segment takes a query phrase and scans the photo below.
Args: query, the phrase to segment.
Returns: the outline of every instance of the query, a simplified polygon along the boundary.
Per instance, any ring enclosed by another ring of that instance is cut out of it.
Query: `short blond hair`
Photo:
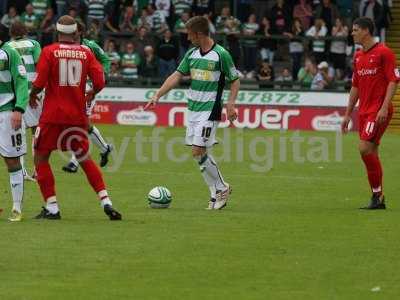
[[[196,33],[201,33],[205,35],[209,35],[209,22],[207,18],[202,16],[196,16],[191,18],[186,22],[185,27],[189,30]]]

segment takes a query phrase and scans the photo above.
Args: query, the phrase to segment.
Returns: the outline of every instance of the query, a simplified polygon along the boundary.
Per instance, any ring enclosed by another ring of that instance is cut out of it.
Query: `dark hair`
[[[373,35],[375,30],[375,26],[374,22],[371,18],[365,17],[359,17],[361,18],[357,18],[353,23],[353,25],[356,25],[363,29],[368,29],[369,33],[372,35]]]
[[[185,25],[187,29],[192,31],[196,33],[202,33],[206,35],[209,35],[209,24],[208,19],[203,16],[195,16],[188,20]]]
[[[11,37],[15,38],[19,38],[23,37],[28,34],[25,24],[20,21],[15,21],[15,22],[11,24],[9,31]]]

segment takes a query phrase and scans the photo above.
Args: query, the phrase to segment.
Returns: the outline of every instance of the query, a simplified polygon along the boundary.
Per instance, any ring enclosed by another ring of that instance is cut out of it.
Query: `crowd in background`
[[[282,86],[290,86],[295,82],[301,86],[313,89],[323,89],[333,87],[334,83],[350,81],[351,75],[351,60],[355,49],[351,37],[351,23],[354,18],[367,15],[376,21],[376,38],[384,41],[386,31],[392,20],[390,12],[391,1],[385,0],[363,0],[359,1],[341,0],[267,0],[263,1],[251,0],[237,0],[235,7],[231,1],[205,0],[76,0],[3,0],[0,9],[0,39],[6,40],[10,24],[18,19],[25,23],[29,32],[29,37],[37,40],[44,46],[55,41],[55,22],[60,15],[68,14],[87,25],[86,38],[98,41],[112,61],[109,79],[127,81],[139,78],[164,78],[173,72],[185,52],[191,47],[184,24],[192,15],[202,15],[208,18],[211,33],[217,41],[229,49],[242,78],[259,82],[262,87],[271,87],[278,83]]]

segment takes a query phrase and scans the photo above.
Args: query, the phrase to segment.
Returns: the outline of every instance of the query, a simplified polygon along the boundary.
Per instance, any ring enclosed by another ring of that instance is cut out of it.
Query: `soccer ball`
[[[169,207],[172,200],[171,192],[165,187],[160,186],[156,186],[158,187],[155,187],[149,192],[148,197],[149,204],[151,208],[167,208]]]

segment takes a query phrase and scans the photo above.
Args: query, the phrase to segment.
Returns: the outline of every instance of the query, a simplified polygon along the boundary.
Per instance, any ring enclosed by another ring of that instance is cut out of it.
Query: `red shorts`
[[[69,151],[74,152],[77,157],[82,157],[89,151],[88,128],[86,125],[70,125],[58,124],[40,123],[37,128],[35,134],[35,141],[34,148],[37,153],[42,154],[48,154],[54,150]]]
[[[383,124],[378,125],[376,122],[376,114],[363,115],[359,115],[359,135],[361,140],[368,141],[378,145],[380,144],[380,141],[389,124],[393,114],[393,112],[389,110],[388,116],[386,120]]]

